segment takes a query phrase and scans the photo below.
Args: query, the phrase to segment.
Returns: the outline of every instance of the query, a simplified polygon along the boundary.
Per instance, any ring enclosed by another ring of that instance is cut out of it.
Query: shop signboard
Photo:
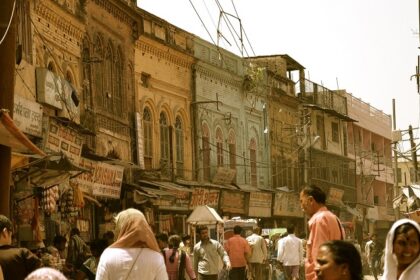
[[[198,206],[202,206],[206,205],[213,208],[218,208],[219,198],[219,194],[220,194],[219,190],[215,190],[203,188],[195,188],[192,193],[189,208],[191,210],[196,209],[194,208]]]
[[[249,211],[248,215],[251,217],[271,217],[272,199],[272,195],[271,193],[261,192],[251,192],[250,194],[249,207]]]
[[[13,120],[17,127],[22,131],[27,134],[35,136],[42,137],[42,120],[43,110],[42,106],[38,103],[31,101],[19,96],[20,95],[15,95],[14,100]]]
[[[223,212],[235,214],[245,214],[245,194],[244,192],[223,190],[221,194],[221,199],[220,208]]]
[[[45,139],[45,150],[49,151],[58,152],[62,152],[71,160],[76,164],[79,162],[80,157],[83,143],[81,135],[74,129],[62,125],[53,119],[50,119],[49,127],[48,129],[47,136]]]
[[[79,166],[90,171],[91,172],[85,172],[72,179],[71,178],[72,182],[76,182],[83,192],[97,196],[113,198],[118,199],[120,198],[121,186],[123,177],[124,167],[90,160],[83,158],[81,158],[79,162]]]
[[[275,196],[274,204],[273,209],[273,215],[276,216],[300,217],[303,217],[303,213],[300,206],[299,199],[298,195],[296,194],[282,192],[280,193],[276,193]]]
[[[123,178],[124,167],[116,165],[112,165],[102,162],[98,162],[97,166],[95,167],[94,176],[93,195],[104,197],[107,197],[119,199],[121,190],[121,186]]]
[[[172,194],[174,198],[170,199],[166,199],[165,197],[161,197],[153,204],[156,205],[160,208],[158,209],[167,210],[171,210],[188,211],[189,209],[190,197],[190,193],[186,191],[174,190],[169,189],[164,191]]]
[[[339,189],[332,187],[330,187],[326,203],[329,204],[341,207],[342,205],[343,207],[344,203],[343,204],[342,199],[344,192],[344,190]]]

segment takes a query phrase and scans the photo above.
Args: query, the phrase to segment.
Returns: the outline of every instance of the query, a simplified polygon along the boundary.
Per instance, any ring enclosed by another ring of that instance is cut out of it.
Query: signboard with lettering
[[[228,185],[231,184],[236,175],[236,170],[234,169],[226,168],[222,167],[218,167],[215,175],[212,182],[215,184],[219,184],[223,185],[224,184]]]
[[[246,196],[244,192],[238,192],[223,190],[221,194],[221,197],[220,208],[223,212],[235,214],[245,214],[245,198]]]
[[[299,217],[303,217],[303,212],[301,209],[298,195],[297,194],[287,193],[276,193],[275,196],[274,204],[273,209],[273,215],[276,216],[284,216]]]
[[[20,95],[15,95],[14,99],[14,103],[13,120],[16,125],[19,129],[25,133],[35,136],[42,137],[42,120],[43,110],[42,105],[19,96]]]
[[[80,158],[82,147],[82,143],[83,143],[81,135],[74,129],[64,126],[58,122],[53,119],[50,119],[49,128],[47,135],[45,139],[45,149],[55,152],[62,152],[72,161],[77,164]]]
[[[219,190],[214,190],[203,188],[194,188],[193,192],[191,196],[191,199],[189,207],[191,211],[192,210],[196,208],[194,207],[206,205],[213,208],[218,208],[219,198],[219,194],[220,194]]]
[[[190,193],[186,191],[185,191],[166,189],[165,191],[170,193],[174,196],[173,197],[172,199],[168,199],[164,197],[161,197],[155,201],[154,205],[158,206],[160,208],[158,209],[167,210],[173,210],[188,211],[189,209],[190,197]]]
[[[249,211],[248,216],[253,217],[271,217],[272,199],[272,195],[271,193],[261,192],[251,192],[250,194],[249,207]]]
[[[77,183],[80,189],[84,192],[93,195],[97,196],[114,198],[119,199],[120,197],[121,186],[123,177],[124,167],[91,160],[84,158],[80,158],[78,166],[85,169],[89,170],[91,172],[85,172],[70,180],[73,182]]]

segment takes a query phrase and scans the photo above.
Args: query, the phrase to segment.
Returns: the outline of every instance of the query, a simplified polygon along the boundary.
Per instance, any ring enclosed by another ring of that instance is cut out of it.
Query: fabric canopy
[[[222,219],[214,209],[210,207],[205,205],[206,206],[197,206],[193,211],[189,217],[187,219],[187,223],[203,225],[222,223],[223,225],[224,221]]]
[[[15,124],[10,116],[6,110],[0,110],[0,144],[9,147],[14,151],[21,153],[34,154],[38,154],[43,156],[47,155],[43,151],[38,148]]]

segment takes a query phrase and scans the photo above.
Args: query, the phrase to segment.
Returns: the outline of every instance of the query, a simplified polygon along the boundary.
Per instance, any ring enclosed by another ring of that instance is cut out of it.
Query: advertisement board
[[[246,195],[242,192],[238,192],[223,190],[221,194],[220,208],[223,212],[235,214],[245,214],[245,199]]]
[[[297,194],[287,193],[276,193],[275,196],[274,204],[273,209],[273,215],[276,216],[282,216],[299,217],[303,217],[303,212],[301,209],[298,195]]]
[[[14,101],[13,120],[17,127],[22,131],[27,134],[35,136],[42,137],[42,120],[43,110],[42,106],[38,103],[31,101],[19,96],[20,95],[14,95]]]
[[[250,194],[249,207],[249,211],[248,215],[251,217],[271,217],[272,199],[272,195],[271,193],[261,192],[252,192]]]
[[[220,190],[210,190],[212,189],[200,188],[198,187],[193,190],[191,197],[189,209],[192,210],[196,207],[206,205],[213,208],[218,208]]]

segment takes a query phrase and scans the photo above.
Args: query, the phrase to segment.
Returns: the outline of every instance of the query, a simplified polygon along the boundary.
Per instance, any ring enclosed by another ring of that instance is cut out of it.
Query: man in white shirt
[[[292,224],[287,227],[288,236],[284,237],[279,244],[277,259],[283,266],[285,275],[287,280],[299,280],[299,268],[301,264],[303,264],[304,259],[303,258],[303,248],[301,239],[297,238],[294,233],[296,227]]]
[[[261,227],[257,227],[253,229],[253,234],[247,237],[246,239],[251,247],[251,256],[248,260],[250,270],[252,275],[252,279],[263,279],[264,262],[267,260],[267,245],[265,239],[261,235]]]

